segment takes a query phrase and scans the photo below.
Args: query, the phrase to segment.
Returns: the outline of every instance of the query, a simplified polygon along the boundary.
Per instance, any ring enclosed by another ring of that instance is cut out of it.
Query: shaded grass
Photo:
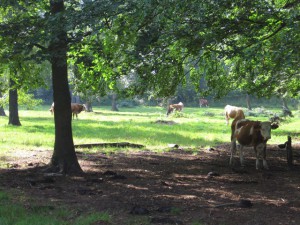
[[[0,225],[38,225],[42,224],[49,225],[85,225],[94,224],[101,221],[110,222],[111,220],[110,215],[105,212],[94,212],[87,214],[83,214],[78,217],[76,211],[61,206],[43,205],[38,205],[30,203],[23,203],[19,200],[16,204],[16,200],[10,197],[7,193],[0,191]],[[31,202],[29,199],[27,202]]]

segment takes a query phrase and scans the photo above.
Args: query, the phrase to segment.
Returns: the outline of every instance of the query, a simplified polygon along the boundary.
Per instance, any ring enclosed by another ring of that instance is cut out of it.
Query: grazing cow
[[[73,119],[74,119],[75,114],[77,119],[78,119],[78,114],[82,111],[87,111],[87,110],[84,104],[72,103],[71,104],[71,108]]]
[[[184,106],[185,105],[181,102],[177,103],[179,104],[172,104],[168,106],[167,116],[175,110],[176,111],[182,111]]]
[[[224,109],[225,111],[225,118],[227,126],[229,124],[229,120],[230,118],[235,119],[245,119],[245,117],[244,113],[242,109],[238,107],[229,105],[226,105]]]
[[[243,167],[243,150],[244,146],[254,147],[254,151],[256,156],[256,169],[259,169],[260,164],[258,159],[262,157],[263,163],[263,167],[268,170],[268,165],[266,159],[266,146],[267,142],[271,137],[271,129],[275,129],[278,128],[278,124],[269,122],[253,121],[248,120],[244,119],[234,119],[231,126],[231,148],[230,165],[233,165],[233,157],[236,152],[236,140],[240,144],[239,148],[240,162]]]
[[[208,107],[208,100],[206,99],[201,98],[199,101],[199,106],[202,107],[203,106]]]
[[[71,104],[72,117],[74,120],[75,115],[78,120],[78,114],[82,111],[87,111],[86,108],[86,106],[84,104],[72,103]],[[49,110],[51,113],[52,115],[54,112],[54,102],[53,102]]]

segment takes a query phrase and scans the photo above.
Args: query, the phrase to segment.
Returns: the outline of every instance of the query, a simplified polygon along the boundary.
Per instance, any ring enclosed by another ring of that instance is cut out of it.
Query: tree
[[[78,162],[74,147],[71,123],[71,101],[68,83],[67,49],[67,34],[65,28],[66,23],[65,16],[63,13],[65,10],[64,1],[60,0],[56,1],[50,0],[50,11],[53,22],[51,31],[53,36],[49,46],[50,56],[50,60],[52,67],[52,80],[54,92],[53,97],[55,105],[54,113],[55,127],[55,140],[54,151],[51,160],[51,166],[55,171],[70,174],[83,172]]]
[[[8,124],[9,124],[17,126],[21,126],[20,119],[19,121],[18,106],[18,92],[15,86],[15,83],[13,79],[11,78],[10,77],[9,87],[10,85],[9,94],[9,120]]]
[[[139,71],[142,77],[144,71],[148,76],[141,83],[146,87],[147,81],[155,83],[158,88],[165,86],[159,84],[159,80],[167,80],[173,83],[182,82],[183,76],[182,72],[172,74],[168,74],[168,78],[164,79],[164,75],[159,73],[170,59],[174,59],[172,65],[174,69],[181,64],[189,64],[193,69],[193,78],[198,85],[204,73],[208,88],[203,94],[214,93],[216,98],[223,96],[231,90],[241,89],[245,92],[263,96],[279,95],[285,92],[295,96],[299,95],[299,82],[295,83],[299,78],[299,70],[297,64],[300,55],[294,50],[299,48],[299,6],[299,1],[262,1],[258,0],[250,1],[198,1],[149,1],[140,5],[138,12],[134,13],[132,19],[126,19],[129,28],[123,27],[129,30],[138,28],[139,35],[135,38],[135,49],[139,54],[131,54],[139,57],[143,57],[143,61],[149,64],[150,68],[143,64],[143,71]],[[159,59],[163,59],[159,66],[155,67]],[[157,79],[153,79],[150,72],[154,74]],[[171,80],[174,76],[182,78]]]
[[[112,105],[111,110],[114,111],[119,111],[117,105],[117,94],[116,93],[112,93],[111,96],[112,101]]]
[[[18,1],[6,1],[1,5],[0,34],[1,46],[9,46],[4,49],[11,55],[18,55],[23,63],[27,59],[38,61],[49,60],[52,66],[53,96],[55,104],[55,140],[54,151],[51,162],[51,167],[64,173],[76,173],[81,172],[76,156],[72,138],[70,100],[68,81],[68,63],[78,65],[83,86],[104,94],[110,89],[118,92],[117,80],[124,76],[136,75],[131,83],[119,92],[129,95],[140,95],[149,90],[155,96],[172,96],[179,84],[186,82],[184,67],[191,68],[191,78],[199,88],[199,80],[205,75],[207,88],[203,94],[214,93],[216,98],[224,95],[233,89],[240,89],[247,93],[255,93],[259,96],[269,96],[275,93],[287,93],[292,96],[299,96],[299,53],[293,49],[299,49],[299,1],[263,1],[259,0],[247,1],[239,0],[234,2],[230,0],[216,1],[191,0],[187,1],[175,0],[158,1],[154,0],[123,0],[84,1],[70,0]],[[1,55],[5,55],[2,50]]]

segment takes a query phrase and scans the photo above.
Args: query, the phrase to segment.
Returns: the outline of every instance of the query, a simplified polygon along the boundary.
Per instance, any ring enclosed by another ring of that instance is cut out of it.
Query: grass
[[[94,107],[94,112],[90,113],[83,112],[79,115],[79,119],[72,122],[74,143],[79,144],[103,142],[128,142],[145,145],[145,148],[154,151],[159,151],[168,150],[168,144],[172,143],[195,151],[199,151],[203,148],[212,147],[219,144],[230,142],[230,126],[226,126],[222,108],[184,108],[183,112],[166,117],[166,110],[159,107],[149,107],[121,108],[119,112],[114,112],[110,111],[110,107]],[[53,117],[48,110],[49,106],[42,106],[35,110],[20,110],[19,114],[22,126],[18,127],[7,125],[8,121],[8,117],[0,117],[0,168],[6,168],[6,159],[14,152],[24,150],[47,150],[52,151],[54,143],[54,122]],[[0,190],[0,225],[15,225],[40,224],[40,221],[47,225],[66,224],[74,224],[79,225],[94,224],[98,221],[103,221],[110,223],[111,219],[109,214],[105,212],[92,212],[78,216],[75,210],[67,209],[61,206],[35,206],[31,204],[30,208],[26,207],[25,201],[20,199],[13,198],[6,193]],[[295,112],[296,116],[281,123],[280,127],[276,130],[272,131],[272,138],[268,143],[273,144],[285,143],[288,135],[292,136],[293,142],[299,141],[299,130],[300,124],[299,113]],[[148,218],[142,217],[134,217],[128,224],[149,224]],[[258,114],[256,117],[252,116],[248,119],[267,121],[269,117]],[[155,123],[159,120],[170,121],[175,123],[172,125]],[[119,149],[112,149],[108,150],[104,149],[95,148],[87,151],[111,151]],[[267,109],[277,112],[281,109]],[[200,221],[193,224],[202,224]]]
[[[44,206],[32,204],[30,206],[26,206],[25,200],[19,200],[17,204],[15,199],[13,199],[9,194],[5,193],[0,190],[0,225],[40,225],[42,220],[42,224],[49,225],[85,225],[94,224],[97,222],[104,221],[110,223],[111,219],[109,214],[105,212],[95,212],[78,216],[76,215],[78,214],[75,210],[71,210],[60,206],[56,206],[48,205]]]
[[[80,144],[102,142],[128,142],[145,145],[147,149],[158,151],[167,149],[169,144],[177,144],[180,146],[195,149],[213,146],[230,141],[230,126],[226,126],[222,108],[184,108],[183,113],[172,115],[166,118],[165,109],[158,107],[149,107],[121,108],[119,112],[111,112],[110,108],[94,107],[94,112],[90,113],[82,112],[79,116],[78,120],[72,120],[74,144]],[[8,121],[8,117],[0,117],[0,148],[2,152],[20,149],[32,150],[43,149],[52,150],[54,143],[54,122],[53,117],[48,110],[48,105],[35,110],[20,110],[19,114],[22,125],[19,127],[7,125]],[[272,144],[285,142],[289,134],[296,139],[300,132],[298,128],[300,124],[299,117],[294,117],[282,123],[279,129],[272,131],[272,139],[268,142]],[[176,124],[170,125],[154,123],[158,120],[173,121]],[[251,116],[246,118],[257,120],[269,120],[266,116],[261,116],[255,117]]]

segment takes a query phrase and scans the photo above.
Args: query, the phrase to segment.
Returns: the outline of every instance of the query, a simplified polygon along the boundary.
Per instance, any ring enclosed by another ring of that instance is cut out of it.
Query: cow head
[[[83,111],[87,112],[88,110],[87,106],[85,105],[87,104],[82,104],[83,108]]]
[[[271,124],[271,122],[260,122],[260,130],[261,134],[265,141],[266,140],[272,139],[271,138],[271,129],[276,129],[278,128],[278,124]]]

